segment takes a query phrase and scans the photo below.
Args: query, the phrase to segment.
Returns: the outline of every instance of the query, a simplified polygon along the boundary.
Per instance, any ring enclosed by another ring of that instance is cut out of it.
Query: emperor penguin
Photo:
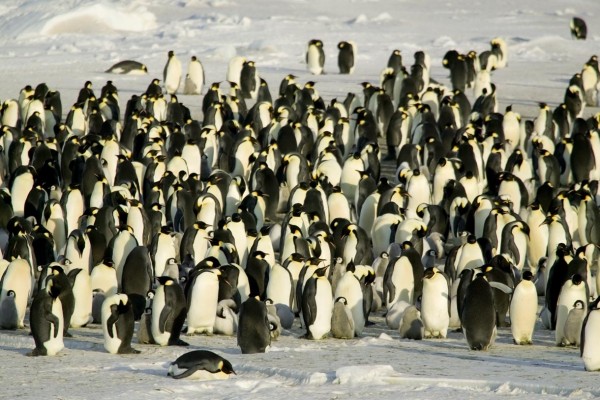
[[[418,340],[422,340],[424,333],[424,326],[423,322],[421,318],[421,313],[415,305],[410,305],[404,310],[399,327],[399,334],[402,339]]]
[[[583,361],[586,371],[596,371],[600,370],[600,343],[590,338],[595,338],[600,329],[600,309],[598,305],[600,301],[600,296],[590,304],[588,312],[582,324],[580,348],[580,355]]]
[[[15,329],[24,327],[24,320],[26,313],[27,305],[31,297],[33,285],[33,277],[30,265],[26,259],[17,258],[10,262],[0,280],[0,285],[1,289],[0,296],[0,308],[4,307],[5,301],[7,309],[11,303],[16,314],[16,321],[8,317],[8,315],[1,317],[7,319],[6,324],[3,320],[1,327],[5,329]],[[9,296],[9,292],[12,292],[12,296]]]
[[[141,352],[131,347],[131,341],[134,331],[134,318],[132,306],[126,294],[115,294],[105,299],[102,306],[102,323],[104,339],[104,348],[111,354],[137,354]]]
[[[189,95],[197,95],[201,94],[204,85],[205,79],[204,69],[202,64],[196,56],[192,56],[190,61],[188,65],[188,71],[184,83],[184,94]]]
[[[352,339],[355,335],[355,331],[354,322],[350,308],[348,307],[346,299],[342,297],[338,297],[335,302],[332,314],[331,333],[334,338],[343,339]]]
[[[323,73],[324,66],[325,62],[325,55],[323,47],[323,41],[316,39],[312,39],[314,40],[309,41],[305,59],[307,64],[308,70],[314,75],[319,75]]]
[[[165,87],[166,92],[169,94],[176,94],[179,88],[182,74],[182,66],[180,60],[176,56],[173,50],[168,51],[168,59],[163,71],[163,80]]]
[[[563,340],[561,344],[564,346],[573,345],[579,348],[583,321],[585,317],[585,308],[584,304],[582,300],[577,300],[574,304],[572,309],[570,310],[567,318],[565,322],[564,331],[564,336]]]
[[[55,355],[64,348],[63,335],[63,326],[64,324],[62,306],[59,298],[60,290],[54,284],[55,277],[52,275],[47,278],[45,287],[37,293],[31,305],[30,314],[30,321],[31,331],[36,346],[27,356],[38,356]]]
[[[423,277],[423,292],[421,302],[421,315],[424,327],[424,338],[446,338],[446,336],[450,320],[450,290],[449,281],[444,273],[437,268],[433,267],[426,270]]]
[[[330,333],[334,301],[333,301],[331,285],[325,274],[325,268],[321,268],[316,270],[313,274],[307,281],[302,292],[301,301],[302,316],[304,320],[304,325],[307,331],[306,336],[309,339],[319,340],[324,338]]]
[[[208,380],[227,379],[235,372],[230,362],[224,358],[208,350],[196,350],[183,354],[170,364],[169,368],[168,375],[176,379],[188,378],[198,380]]]
[[[356,48],[353,42],[340,41],[337,46],[339,50],[338,57],[338,66],[341,74],[352,74],[354,70],[356,55]]]
[[[519,284],[515,288],[510,304],[510,309],[511,331],[513,338],[515,344],[520,345],[532,344],[532,340],[536,319],[537,321],[537,291],[533,279],[533,275],[531,271],[524,271],[523,278]]]
[[[157,344],[164,346],[169,345],[186,346],[189,344],[180,339],[180,335],[187,313],[187,309],[183,290],[179,284],[170,277],[157,277],[158,287],[156,288],[152,303],[152,323],[151,327],[152,335]]]
[[[86,269],[76,268],[69,271],[68,277],[72,287],[72,291],[75,299],[74,310],[70,322],[70,326],[76,328],[85,326],[92,322],[92,303],[93,297],[91,285],[91,280],[89,274]]]
[[[247,354],[264,353],[271,343],[271,327],[268,316],[267,308],[264,302],[250,296],[240,307],[238,328],[237,335],[237,345],[241,348],[242,354]]]
[[[14,290],[8,290],[0,303],[0,329],[8,329],[13,330],[19,328],[19,316],[16,303],[16,294]]]
[[[350,309],[355,330],[355,336],[359,336],[361,335],[365,325],[365,315],[363,307],[364,298],[360,282],[355,273],[356,268],[352,262],[347,268],[344,274],[337,283],[334,295],[336,299],[340,297],[346,299],[346,307]]]
[[[587,37],[587,27],[586,23],[582,18],[578,17],[573,17],[570,23],[570,30],[572,38],[581,40],[585,40]]]
[[[188,309],[187,324],[187,335],[192,335],[196,333],[201,333],[212,334],[215,322],[219,297],[219,279],[220,273],[219,269],[213,268],[192,271],[188,280],[186,289],[187,295],[187,305]]]
[[[467,287],[462,307],[461,320],[464,335],[471,350],[488,350],[495,340],[496,334],[496,312],[494,306],[494,301],[492,288],[486,279],[483,273],[479,273],[476,277]]]
[[[561,346],[565,341],[565,328],[569,313],[574,307],[578,300],[582,301],[584,308],[584,312],[587,312],[587,300],[589,296],[589,291],[587,284],[579,274],[575,274],[568,280],[564,283],[561,289],[556,308],[556,320],[555,341],[556,345]]]

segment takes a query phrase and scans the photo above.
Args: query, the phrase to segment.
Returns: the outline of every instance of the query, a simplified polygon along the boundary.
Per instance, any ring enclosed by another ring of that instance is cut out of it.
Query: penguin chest
[[[165,293],[164,286],[160,285],[156,290],[155,294],[153,298],[152,307],[152,322],[151,326],[152,330],[152,335],[157,344],[163,346],[167,344],[170,337],[170,333],[167,328],[163,323],[161,327],[161,315],[166,303],[165,298]]]
[[[93,299],[90,278],[86,271],[82,271],[78,274],[73,286],[73,294],[75,298],[75,304],[70,325],[73,327],[79,327],[87,325],[91,321],[92,303]]]
[[[54,355],[64,348],[63,335],[63,327],[64,321],[61,301],[57,297],[52,303],[52,314],[57,317],[58,321],[57,327],[52,323],[48,324],[49,333],[48,335],[49,339],[44,343],[44,347],[45,347],[48,355]],[[54,334],[55,329],[58,333],[55,338]]]
[[[395,289],[395,296],[389,302],[390,305],[398,301],[404,301],[410,304],[413,304],[414,286],[415,286],[413,270],[409,260],[405,257],[401,257],[396,264],[391,278],[392,279],[392,283]]]
[[[321,65],[320,56],[320,52],[316,46],[311,46],[308,48],[307,59],[308,69],[311,73],[316,75],[321,74],[323,69],[323,65]]]
[[[439,278],[435,277],[430,279],[425,279],[423,285],[423,290],[421,308],[421,314],[425,330],[425,337],[429,334],[434,337],[445,337],[450,320],[449,311],[449,302],[448,285],[444,278],[440,276]]]
[[[361,286],[359,282],[351,272],[346,272],[337,285],[334,298],[344,297],[347,301],[347,307],[351,312],[352,318],[354,322],[356,333],[357,335],[361,334],[365,324],[363,305],[363,294]]]
[[[111,330],[112,338],[108,332],[108,328],[105,321],[103,322],[104,334],[104,349],[111,354],[117,354],[122,342],[118,336],[117,327],[116,323],[112,325]]]
[[[315,321],[308,328],[313,338],[317,340],[326,336],[331,331],[331,322],[333,310],[333,300],[331,294],[331,287],[328,281],[322,279],[318,279],[315,297],[315,302],[317,306]]]
[[[592,310],[589,315],[584,328],[585,342],[583,343],[582,356],[586,371],[595,371],[600,370],[600,341],[596,340],[600,331],[600,310]]]
[[[190,330],[200,333],[212,333],[215,322],[217,309],[219,283],[214,274],[207,272],[203,272],[196,280],[192,292],[192,296],[188,313],[188,334],[191,334]]]
[[[529,281],[522,281],[516,288],[511,301],[510,308],[511,331],[513,336],[514,341],[518,344],[529,343],[531,342],[535,324],[537,317],[537,292],[534,284]]]

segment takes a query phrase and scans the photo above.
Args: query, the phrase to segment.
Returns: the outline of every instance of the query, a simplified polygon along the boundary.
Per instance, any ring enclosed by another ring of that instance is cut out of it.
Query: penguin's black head
[[[230,374],[236,374],[236,373],[233,368],[231,363],[227,360],[226,359],[222,359],[222,360],[220,363],[220,369],[223,373]]]
[[[161,277],[157,277],[156,279],[160,285],[169,286],[173,284],[175,282],[174,279],[168,276],[159,276]]]
[[[435,268],[427,268],[424,273],[424,279],[431,279],[436,273],[436,272]]]
[[[583,279],[581,275],[579,274],[575,274],[571,277],[571,281],[573,285],[580,285],[583,281]]]
[[[168,57],[170,58],[174,56],[175,55],[173,50],[170,50],[168,53]]]
[[[584,308],[584,304],[582,300],[578,300],[574,302],[573,308],[578,309],[582,309]]]
[[[523,281],[524,280],[531,281],[533,280],[533,273],[530,271],[525,271],[522,276]]]

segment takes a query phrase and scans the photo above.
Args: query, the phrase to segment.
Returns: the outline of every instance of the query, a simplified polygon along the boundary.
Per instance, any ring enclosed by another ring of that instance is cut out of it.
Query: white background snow
[[[508,67],[493,73],[501,109],[510,104],[525,117],[534,117],[539,100],[555,106],[561,102],[569,79],[594,54],[600,53],[600,4],[597,0],[541,1],[508,0],[495,2],[472,0],[426,1],[389,0],[343,1],[142,0],[120,1],[61,0],[17,0],[0,3],[0,100],[17,96],[22,87],[43,82],[61,92],[64,109],[69,108],[86,79],[98,89],[109,79],[119,88],[122,105],[133,94],[143,92],[153,77],[161,78],[168,50],[174,50],[186,67],[190,56],[197,55],[205,66],[207,82],[224,81],[227,61],[236,54],[255,60],[259,72],[275,93],[282,77],[293,72],[301,83],[312,79],[326,101],[360,89],[360,81],[377,82],[392,49],[401,49],[407,66],[412,64],[412,53],[423,49],[432,56],[432,77],[448,84],[447,70],[441,68],[441,59],[448,49],[484,51],[489,48],[489,39],[500,35],[509,43]],[[508,329],[500,329],[498,343],[487,353],[469,351],[461,333],[451,333],[447,340],[404,341],[378,316],[361,338],[346,341],[336,340],[310,341],[299,338],[304,332],[298,327],[284,333],[267,354],[242,356],[234,338],[197,336],[189,339],[192,348],[208,348],[230,359],[238,374],[228,381],[199,383],[167,379],[165,365],[189,349],[177,347],[164,348],[134,344],[143,354],[128,356],[108,355],[102,347],[102,333],[99,326],[72,330],[74,338],[65,340],[66,348],[56,357],[27,358],[23,355],[34,347],[27,330],[0,333],[0,398],[13,399],[59,398],[63,399],[144,398],[168,399],[201,398],[303,399],[480,398],[599,398],[598,374],[584,372],[578,349],[554,347],[552,333],[537,329],[532,347],[513,346]],[[327,75],[316,77],[309,75],[303,63],[306,43],[316,37],[325,43]],[[337,75],[336,45],[339,40],[354,40],[359,51],[354,75]],[[128,58],[147,63],[150,73],[145,76],[122,76],[102,73],[113,64]],[[568,23],[575,14],[588,21],[588,41],[572,41]],[[179,96],[198,119],[202,97]],[[599,110],[587,108],[586,117]]]

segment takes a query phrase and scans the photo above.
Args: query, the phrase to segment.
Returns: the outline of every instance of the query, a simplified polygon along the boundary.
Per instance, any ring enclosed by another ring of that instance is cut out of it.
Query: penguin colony
[[[595,55],[571,79],[562,104],[554,109],[542,103],[537,117],[527,121],[509,107],[499,113],[492,72],[509,65],[506,42],[496,37],[484,53],[449,51],[442,60],[450,75],[450,87],[430,78],[431,62],[425,51],[415,52],[413,65],[407,66],[399,49],[393,51],[377,83],[363,82],[363,92],[325,102],[313,80],[300,85],[292,74],[283,78],[275,97],[251,60],[234,56],[227,69],[228,84],[212,83],[202,97],[202,120],[193,119],[188,108],[176,98],[182,79],[182,64],[170,50],[161,81],[154,78],[144,93],[128,98],[123,114],[118,89],[109,80],[98,95],[87,81],[64,119],[61,95],[44,84],[24,87],[17,98],[3,102],[0,162],[0,249],[0,329],[25,329],[26,310],[36,347],[29,355],[53,355],[61,351],[70,329],[101,323],[108,353],[135,354],[133,335],[139,343],[187,346],[181,335],[208,334],[236,335],[242,353],[264,352],[283,330],[301,323],[307,339],[352,339],[368,329],[371,312],[383,314],[389,328],[410,339],[445,338],[449,330],[462,329],[469,349],[485,350],[493,345],[497,328],[510,326],[516,344],[532,344],[539,296],[544,296],[542,322],[556,333],[556,345],[579,345],[586,370],[600,370],[600,349],[589,339],[600,332],[599,291],[599,244],[600,115],[582,119],[585,106],[596,106],[600,73]],[[186,354],[171,364],[169,375],[179,379],[203,370],[227,378],[234,368],[218,355],[206,351]],[[204,93],[204,70],[199,60],[192,56],[182,90],[186,94]],[[306,54],[307,69],[315,76],[324,72],[323,41],[310,40]],[[356,47],[351,41],[338,43],[340,74],[353,73]],[[396,176],[381,176],[383,158],[396,166]],[[130,62],[118,67],[133,70],[146,69]],[[387,154],[382,155],[379,140],[387,143]]]

